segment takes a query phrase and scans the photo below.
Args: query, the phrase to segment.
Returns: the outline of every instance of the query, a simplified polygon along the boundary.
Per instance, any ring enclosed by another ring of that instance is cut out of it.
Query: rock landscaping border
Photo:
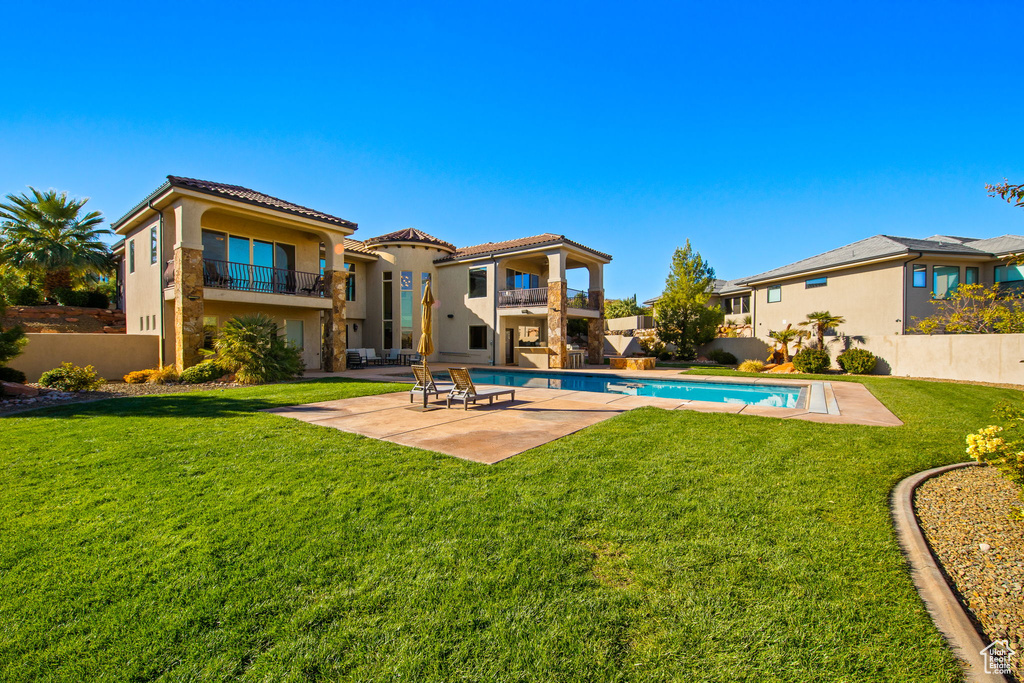
[[[926,540],[914,508],[914,495],[917,488],[926,480],[954,469],[978,465],[970,462],[934,468],[904,478],[894,489],[891,500],[891,511],[898,540],[911,569],[912,579],[936,626],[946,639],[964,668],[965,680],[992,683],[1009,683],[1009,678],[1000,674],[986,674],[981,651],[987,645],[947,581]]]

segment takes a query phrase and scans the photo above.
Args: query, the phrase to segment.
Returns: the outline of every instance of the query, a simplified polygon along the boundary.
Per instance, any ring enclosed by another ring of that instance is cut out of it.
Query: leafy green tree
[[[934,300],[935,313],[923,319],[914,319],[917,324],[911,331],[923,334],[949,333],[962,334],[1024,333],[1024,300],[1019,293],[1013,290],[1004,291],[1000,285],[988,286],[977,284],[961,284],[945,298]]]
[[[826,330],[833,329],[846,322],[843,317],[833,315],[828,311],[820,311],[808,314],[805,321],[799,323],[800,326],[812,328],[816,337],[818,350],[824,350],[824,337]]]
[[[101,212],[82,213],[88,199],[70,199],[65,192],[50,190],[43,192],[30,187],[30,194],[6,195],[6,203],[0,203],[0,261],[11,264],[18,270],[31,276],[42,274],[44,291],[49,295],[59,287],[70,287],[74,277],[85,277],[91,274],[110,272],[113,262],[109,248],[100,239],[101,235],[111,234],[109,230],[100,229],[103,219]]]
[[[23,330],[19,325],[5,330],[0,324],[0,367],[2,367],[8,362],[21,353],[24,347],[27,343],[27,339]],[[0,322],[2,322],[6,308],[4,301],[0,299]]]
[[[713,289],[715,274],[714,269],[691,246],[688,239],[685,246],[675,250],[665,289],[656,307],[656,327],[660,340],[677,346],[677,354],[684,359],[694,359],[698,346],[714,339],[718,326],[724,321],[724,315],[720,307],[707,305]]]
[[[606,301],[605,306],[605,318],[610,319],[646,315],[648,314],[648,310],[637,304],[637,296],[634,294],[633,296],[621,299],[614,299]]]

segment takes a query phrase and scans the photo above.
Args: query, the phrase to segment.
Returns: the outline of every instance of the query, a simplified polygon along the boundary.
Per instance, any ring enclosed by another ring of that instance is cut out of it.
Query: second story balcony
[[[515,308],[546,307],[548,303],[548,289],[544,287],[525,289],[499,290],[497,304],[498,308]],[[567,307],[572,308],[591,310],[598,310],[598,303],[590,297],[588,292],[570,289],[567,292]]]
[[[203,275],[204,287],[237,291],[322,298],[326,296],[323,278],[320,274],[211,259],[203,259]],[[174,259],[168,261],[164,273],[164,287],[173,287],[175,275]]]

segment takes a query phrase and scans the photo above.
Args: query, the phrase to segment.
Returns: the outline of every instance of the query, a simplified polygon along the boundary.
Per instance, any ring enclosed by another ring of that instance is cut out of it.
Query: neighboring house
[[[292,343],[301,348],[307,368],[343,370],[348,347],[415,350],[420,336],[420,301],[426,280],[431,280],[436,303],[433,326],[436,350],[431,359],[453,362],[515,364],[557,368],[568,366],[567,324],[570,317],[590,320],[590,361],[599,363],[603,354],[603,267],[612,257],[554,233],[461,248],[412,228],[361,241],[351,239],[357,224],[242,187],[173,176],[111,226],[125,238],[115,246],[120,296],[128,322],[128,333],[161,336],[161,362],[183,368],[199,362],[207,333],[238,314],[261,312],[274,318]],[[590,279],[587,292],[567,289],[566,270],[586,267]]]
[[[983,239],[938,235],[924,239],[878,235],[757,275],[730,281],[716,281],[710,305],[720,304],[726,313],[726,322],[742,322],[743,317],[750,314],[755,337],[766,338],[769,332],[804,321],[808,313],[825,310],[846,319],[839,332],[859,336],[905,334],[916,325],[914,319],[925,318],[934,311],[933,300],[944,298],[962,283],[1000,283],[1005,287],[1024,287],[1024,270],[1008,263],[1014,254],[1024,253],[1024,237],[1012,235]],[[656,305],[658,299],[652,299],[644,305]]]

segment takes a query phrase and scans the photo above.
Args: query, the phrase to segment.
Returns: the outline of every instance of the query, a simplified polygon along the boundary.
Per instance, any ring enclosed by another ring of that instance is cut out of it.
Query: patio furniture
[[[584,351],[571,344],[569,347],[568,361],[568,367],[571,369],[578,369],[584,367]]]
[[[453,388],[453,384],[449,382],[436,382],[433,377],[429,368],[425,363],[421,365],[412,365],[411,368],[416,380],[416,384],[410,391],[410,403],[412,402],[415,395],[425,392],[429,396],[432,392],[437,398],[441,392],[449,391]]]
[[[318,295],[322,295],[324,291],[323,275],[318,275],[310,286],[301,288],[301,291],[311,295],[317,294]]]
[[[369,348],[365,350],[365,358],[368,364],[374,364],[378,365],[383,364],[384,360],[383,358],[377,356],[374,348]]]
[[[346,354],[346,366],[350,369],[362,367],[364,364],[362,357],[354,350],[349,350]]]
[[[395,348],[388,350],[387,354],[384,358],[384,361],[388,364],[400,364],[401,360],[399,350]]]
[[[510,394],[510,400],[515,401],[515,388],[496,387],[478,388],[473,384],[468,368],[450,368],[449,371],[454,387],[447,396],[446,404],[449,409],[453,400],[462,400],[466,411],[470,402],[476,403],[480,399],[485,398],[489,399],[489,403],[493,406],[494,398],[506,394]]]

